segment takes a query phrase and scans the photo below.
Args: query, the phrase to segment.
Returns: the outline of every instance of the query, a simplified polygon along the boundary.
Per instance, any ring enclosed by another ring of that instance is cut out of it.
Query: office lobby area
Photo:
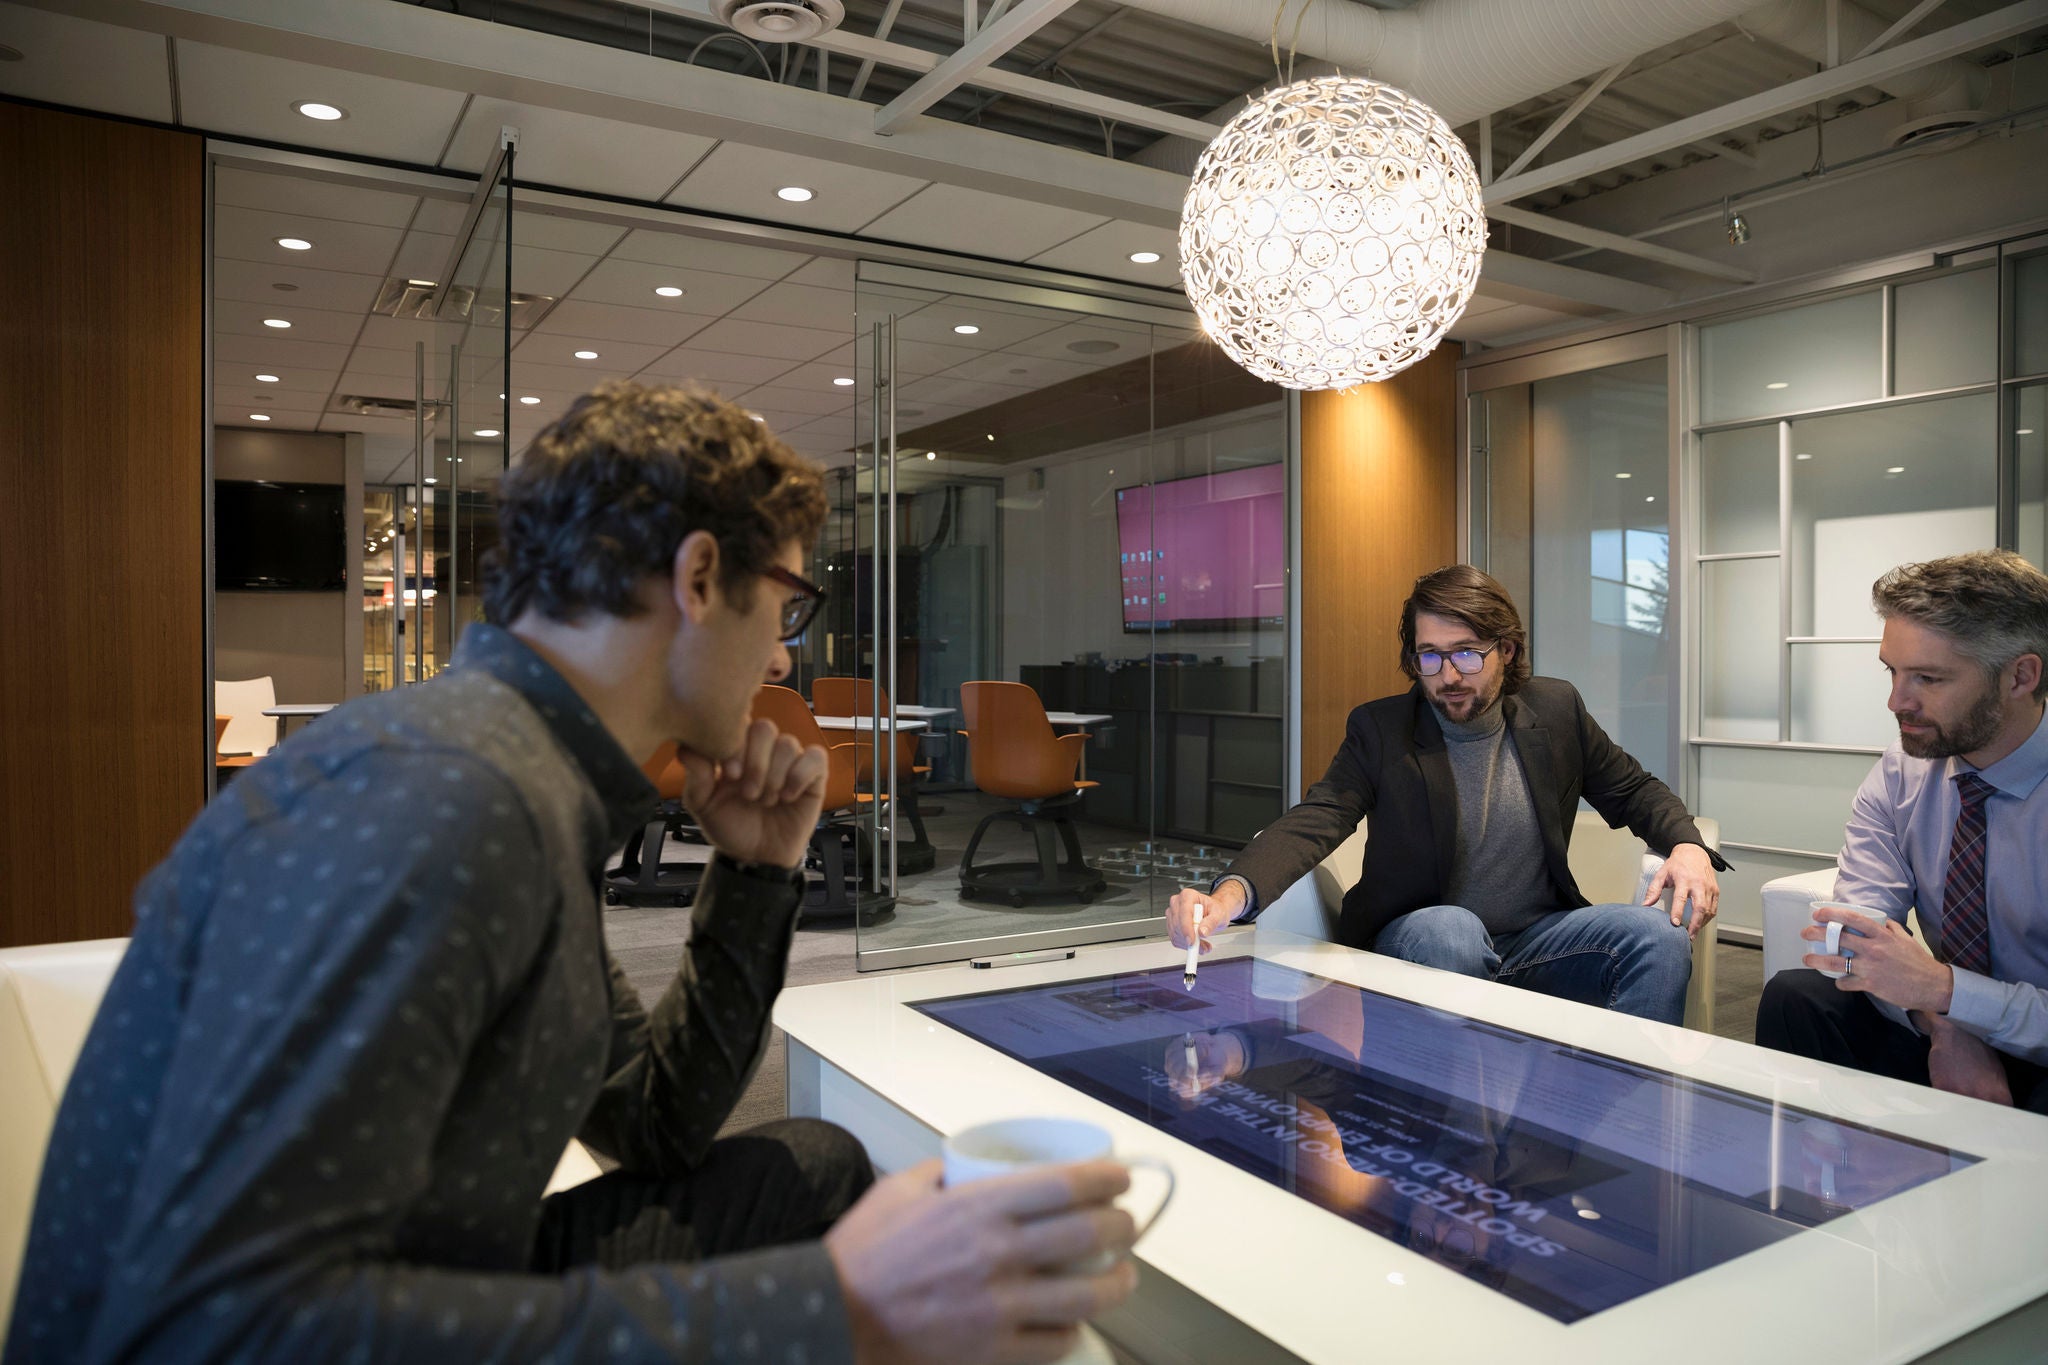
[[[0,0],[0,1358],[16,1362],[321,1358],[1294,1365],[1360,1361],[2026,1362],[2048,1355],[2048,312],[2048,0]]]

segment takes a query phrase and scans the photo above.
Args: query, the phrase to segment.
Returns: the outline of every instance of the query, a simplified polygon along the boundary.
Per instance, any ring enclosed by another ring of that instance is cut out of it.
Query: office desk
[[[860,1135],[884,1171],[936,1154],[942,1135],[994,1118],[1036,1113],[1082,1117],[1109,1128],[1121,1152],[1166,1158],[1179,1175],[1179,1195],[1138,1250],[1142,1286],[1132,1303],[1096,1323],[1105,1336],[1147,1363],[1490,1360],[1577,1365],[1608,1361],[1713,1362],[1912,1361],[1941,1350],[1939,1360],[2018,1359],[1994,1344],[2018,1324],[2038,1347],[2048,1328],[2048,1120],[1324,943],[1255,927],[1225,934],[1203,971],[1240,956],[1277,978],[1303,972],[1368,989],[1414,1015],[1413,1003],[1461,1016],[1448,1024],[1498,1039],[1502,1028],[1534,1035],[1536,1053],[1556,1053],[1551,1041],[1621,1062],[1647,1109],[1690,1137],[1703,1092],[1667,1076],[1642,1081],[1629,1062],[1738,1093],[1715,1101],[1778,1134],[1827,1132],[1860,1123],[1868,1141],[1953,1148],[1982,1160],[1643,1292],[1568,1323],[1214,1156],[911,1007],[916,1002],[1168,967],[1178,991],[1178,957],[1162,941],[1084,950],[1072,961],[993,970],[964,968],[785,990],[774,1015],[788,1036],[790,1113],[833,1119]],[[1695,1216],[1667,1219],[1661,1240],[1687,1255],[1716,1233]],[[1736,1214],[1752,1227],[1794,1196],[1772,1166],[1774,1184]],[[1610,1114],[1593,1138],[1622,1144]],[[1346,1139],[1343,1178],[1354,1179],[1357,1152]],[[1176,1033],[1170,1006],[1146,1022]]]
[[[280,743],[285,737],[286,726],[289,719],[299,719],[306,720],[326,714],[336,708],[337,703],[298,703],[273,705],[261,713],[277,720],[277,739]]]

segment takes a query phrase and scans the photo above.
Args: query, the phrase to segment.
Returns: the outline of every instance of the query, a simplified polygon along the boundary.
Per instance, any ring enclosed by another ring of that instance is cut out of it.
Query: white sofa
[[[0,950],[0,1341],[5,1338],[43,1158],[60,1097],[104,993],[127,944],[125,938]],[[572,1140],[548,1187],[550,1192],[575,1185],[600,1173],[595,1161],[582,1146]]]
[[[1595,904],[1640,901],[1663,860],[1626,829],[1610,829],[1599,815],[1581,810],[1575,825],[1569,851],[1570,867],[1584,894]],[[1361,875],[1367,824],[1362,820],[1357,830],[1327,858],[1260,913],[1257,924],[1324,940],[1334,940],[1343,896]],[[1695,941],[1694,968],[1688,990],[1685,1025],[1702,1031],[1712,1031],[1714,1019],[1716,930],[1712,921]],[[1718,848],[1718,821],[1701,817],[1695,821],[1709,846]]]

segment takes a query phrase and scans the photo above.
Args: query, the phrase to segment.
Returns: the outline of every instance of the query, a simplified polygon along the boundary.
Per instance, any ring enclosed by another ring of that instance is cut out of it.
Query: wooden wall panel
[[[0,488],[0,946],[127,934],[134,886],[201,806],[205,789],[203,350],[204,141],[193,135],[0,102]]]
[[[1399,668],[1398,615],[1416,576],[1456,560],[1456,345],[1446,345],[1395,378],[1344,392],[1304,393],[1301,408],[1301,515],[1302,764],[1304,787],[1320,777],[1343,736],[1345,718],[1354,706],[1407,688]]]

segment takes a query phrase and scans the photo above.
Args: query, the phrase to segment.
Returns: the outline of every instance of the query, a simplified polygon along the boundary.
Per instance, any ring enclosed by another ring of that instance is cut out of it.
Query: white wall
[[[1284,629],[1127,634],[1123,631],[1115,494],[1117,488],[1281,461],[1285,448],[1284,406],[1273,404],[1123,442],[1102,445],[1007,470],[999,504],[1002,529],[1002,582],[998,655],[1001,676],[1014,679],[1023,664],[1057,664],[1093,651],[1108,659],[1143,657],[1153,651],[1195,654],[1205,661],[1218,657],[1233,665],[1280,655],[1284,647]]]

